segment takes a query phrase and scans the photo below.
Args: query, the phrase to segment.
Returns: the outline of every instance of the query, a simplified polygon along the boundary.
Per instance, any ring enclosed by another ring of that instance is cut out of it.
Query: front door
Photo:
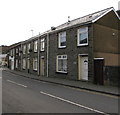
[[[14,58],[12,58],[11,61],[11,70],[14,70]]]
[[[28,57],[27,61],[27,65],[28,73],[30,72],[30,59]]]
[[[104,65],[104,59],[102,58],[95,58],[94,61],[94,83],[97,84],[104,85],[104,77],[103,73],[104,69],[103,71]]]
[[[44,57],[41,57],[40,66],[40,75],[43,76],[44,76]]]
[[[88,56],[79,56],[79,80],[88,80]]]

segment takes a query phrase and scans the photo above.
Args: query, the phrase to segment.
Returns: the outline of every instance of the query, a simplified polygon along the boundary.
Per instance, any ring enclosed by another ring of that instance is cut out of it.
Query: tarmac
[[[29,73],[25,73],[18,71],[8,69],[4,69],[4,71],[8,71],[14,74],[20,75],[20,76],[29,78],[42,81],[56,84],[70,87],[74,88],[85,89],[83,90],[93,91],[95,92],[107,94],[116,96],[120,96],[120,92],[119,87],[115,86],[106,85],[102,85],[94,84],[90,82],[82,81],[72,80],[54,77],[49,77],[43,76],[45,77],[41,76],[35,75]]]

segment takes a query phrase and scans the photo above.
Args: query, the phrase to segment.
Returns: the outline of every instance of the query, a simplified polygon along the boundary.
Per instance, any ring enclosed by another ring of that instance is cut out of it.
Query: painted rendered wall
[[[109,13],[94,24],[94,57],[100,57],[105,58],[105,65],[109,65],[113,66],[118,65],[118,54],[120,54],[120,51],[118,47],[119,46],[118,44],[120,37],[119,39],[118,30],[118,21],[119,21],[117,17],[113,12],[112,10],[110,13]],[[113,59],[112,61],[111,63],[111,59]]]

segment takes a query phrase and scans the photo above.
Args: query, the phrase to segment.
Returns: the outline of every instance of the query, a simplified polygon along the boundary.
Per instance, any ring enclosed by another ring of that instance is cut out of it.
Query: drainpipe
[[[22,50],[23,52],[22,47],[22,42],[21,45],[21,50],[20,54],[21,58],[21,72],[22,70],[22,63],[23,65],[22,61],[22,57],[23,53]]]
[[[38,48],[38,75],[40,75],[40,63],[39,65],[40,61],[40,46],[39,48],[40,44],[40,40],[38,36],[38,46],[37,44]]]
[[[47,78],[49,75],[49,66],[48,68],[49,63],[48,58],[49,60],[49,33],[47,33]]]

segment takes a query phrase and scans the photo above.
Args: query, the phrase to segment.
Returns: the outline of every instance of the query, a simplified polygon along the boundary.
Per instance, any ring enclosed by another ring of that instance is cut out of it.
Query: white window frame
[[[37,60],[38,62],[37,58],[33,58],[33,70],[37,71],[38,69],[38,63]]]
[[[23,45],[23,54],[26,54],[26,45]]]
[[[26,69],[26,60],[27,59],[23,58],[23,69]]]
[[[37,52],[38,46],[38,41],[36,41],[38,40],[34,41],[34,52]]]
[[[57,56],[56,65],[56,71],[62,73],[67,73],[67,65],[66,66],[66,71],[61,70],[60,72],[59,68],[59,64],[58,66],[59,60],[66,60],[67,61],[67,55],[59,55]],[[67,62],[65,63],[67,64]]]
[[[83,46],[88,45],[88,27],[81,27],[80,29],[79,27],[77,34],[78,32],[77,36],[78,34],[77,41],[77,46]],[[80,39],[80,34],[87,34],[87,43],[82,43],[84,44],[79,43]],[[83,30],[84,30],[84,31],[83,32]]]
[[[31,53],[29,52],[31,45],[29,42],[27,45],[27,53]]]
[[[45,38],[42,38],[40,41],[40,51],[45,51]]]
[[[61,37],[64,37],[65,38],[65,42],[66,40],[66,31],[62,32],[59,33],[58,43],[58,47],[61,48],[65,48],[67,46],[65,45],[66,46],[61,46]],[[64,36],[61,35],[65,34]]]

